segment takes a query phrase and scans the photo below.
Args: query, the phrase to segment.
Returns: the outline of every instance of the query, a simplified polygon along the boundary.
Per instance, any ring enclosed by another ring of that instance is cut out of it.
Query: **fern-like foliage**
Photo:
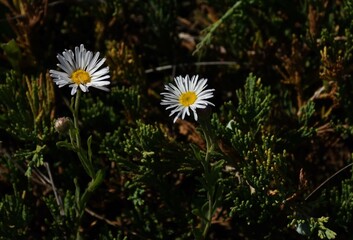
[[[25,148],[17,150],[14,157],[21,162],[28,162],[28,168],[26,174],[30,175],[32,166],[40,166],[43,162],[43,154],[46,148],[46,144],[54,134],[54,130],[52,126],[52,122],[54,118],[55,109],[54,104],[55,100],[53,86],[48,77],[41,75],[37,78],[32,77],[22,76],[11,70],[6,76],[4,83],[0,84],[0,127],[14,138],[24,143]]]
[[[116,163],[125,180],[122,189],[128,195],[127,200],[133,205],[133,209],[124,213],[131,217],[142,226],[139,230],[142,233],[152,236],[156,239],[164,239],[173,236],[183,236],[187,233],[180,232],[178,229],[173,229],[174,224],[187,224],[185,217],[192,213],[182,210],[181,206],[189,200],[179,186],[172,184],[179,178],[184,178],[184,174],[189,174],[197,163],[193,159],[193,154],[191,150],[184,147],[170,137],[162,126],[145,124],[138,120],[136,128],[130,128],[125,134],[123,129],[118,129],[113,134],[108,134],[101,145],[101,152],[107,154],[110,160]],[[172,216],[172,222],[166,223],[162,220],[164,216]],[[152,213],[154,208],[159,208],[159,214]],[[166,206],[161,206],[162,202],[166,203]],[[148,197],[155,195],[153,198]]]
[[[26,193],[24,190],[22,194],[16,191],[14,187],[15,191],[13,195],[6,195],[1,198],[0,203],[0,219],[1,217],[0,226],[0,239],[26,239],[30,235],[29,232],[30,231],[29,224],[31,220],[31,216],[30,209],[25,203]]]
[[[76,223],[75,219],[77,216],[77,210],[75,207],[75,196],[71,193],[68,190],[63,197],[63,202],[62,204],[63,208],[63,212],[61,212],[55,199],[54,196],[48,196],[43,199],[45,203],[51,214],[50,218],[44,219],[50,228],[48,232],[48,237],[52,237],[52,239],[60,239],[59,237],[67,239],[71,239],[76,237],[75,227],[77,223]]]
[[[346,232],[349,233],[350,229],[345,227],[345,226],[349,226],[353,221],[353,213],[352,215],[353,207],[353,196],[352,181],[352,177],[351,179],[347,179],[341,182],[341,184],[340,188],[336,188],[332,189],[328,195],[329,195],[330,202],[332,207],[332,211],[333,217],[339,221],[339,225],[343,227]]]
[[[1,126],[7,131],[15,137],[23,141],[31,141],[31,139],[35,138],[42,142],[52,131],[50,126],[54,117],[54,94],[53,85],[48,78],[41,75],[37,78],[30,78],[26,76],[21,76],[13,71],[8,73],[7,74],[4,83],[0,85],[1,115]]]
[[[283,202],[288,194],[287,188],[289,181],[285,178],[287,165],[287,154],[285,150],[278,152],[277,146],[281,139],[278,139],[266,129],[266,124],[270,115],[271,106],[274,98],[271,94],[269,88],[262,85],[260,81],[255,75],[250,74],[244,86],[244,90],[237,90],[238,104],[236,109],[231,103],[227,103],[223,109],[225,115],[233,114],[232,119],[227,123],[223,124],[214,115],[213,120],[213,124],[219,135],[222,140],[221,146],[221,150],[226,156],[233,183],[227,181],[228,197],[233,203],[229,214],[237,219],[243,219],[249,226],[266,225],[267,222],[274,221],[284,213],[280,211]],[[277,214],[268,214],[267,209],[271,209],[272,213],[277,212]],[[269,227],[268,232],[273,231]],[[228,114],[225,112],[228,108]]]

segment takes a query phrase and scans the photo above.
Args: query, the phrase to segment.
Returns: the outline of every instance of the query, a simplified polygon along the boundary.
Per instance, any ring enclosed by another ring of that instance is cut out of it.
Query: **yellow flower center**
[[[187,107],[191,105],[196,101],[197,97],[196,93],[194,92],[189,92],[191,91],[183,93],[182,93],[180,97],[179,98],[179,102],[185,107]]]
[[[89,73],[81,69],[77,69],[79,70],[74,71],[71,76],[72,81],[77,84],[85,84],[90,82],[91,81],[91,77],[90,77]]]

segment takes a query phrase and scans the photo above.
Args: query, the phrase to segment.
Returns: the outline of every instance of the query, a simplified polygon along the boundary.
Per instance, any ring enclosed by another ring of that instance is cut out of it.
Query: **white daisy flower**
[[[171,83],[165,86],[166,92],[160,93],[165,97],[162,100],[161,105],[167,105],[166,110],[171,109],[172,110],[169,116],[171,116],[176,113],[177,114],[173,122],[175,123],[177,119],[181,116],[182,119],[184,119],[185,115],[190,115],[190,110],[193,110],[194,118],[197,122],[198,116],[196,110],[198,108],[203,109],[207,107],[207,105],[215,105],[205,99],[213,98],[213,93],[214,89],[210,89],[204,90],[207,86],[207,79],[198,79],[198,75],[194,76],[190,79],[188,75],[185,77],[179,76],[174,79],[175,85]]]
[[[106,91],[110,90],[105,86],[110,84],[110,81],[104,80],[109,78],[109,67],[107,67],[97,70],[102,66],[106,59],[105,58],[99,59],[99,51],[93,55],[93,53],[85,49],[83,44],[81,44],[80,47],[75,47],[75,52],[69,50],[65,50],[62,54],[58,54],[57,57],[60,63],[56,65],[65,72],[54,70],[50,70],[49,72],[54,81],[60,88],[68,84],[71,89],[71,95],[74,95],[77,91],[78,86],[83,92],[87,92],[89,87],[94,87]]]

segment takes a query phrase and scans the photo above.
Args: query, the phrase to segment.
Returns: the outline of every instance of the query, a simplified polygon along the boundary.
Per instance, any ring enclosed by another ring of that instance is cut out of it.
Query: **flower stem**
[[[73,111],[74,123],[74,127],[76,131],[76,141],[77,149],[80,149],[81,147],[81,141],[79,131],[78,120],[79,104],[81,92],[82,91],[78,90],[76,95],[74,107]]]
[[[201,161],[204,171],[204,181],[206,185],[204,187],[207,193],[207,210],[204,222],[202,225],[202,239],[206,239],[209,229],[212,223],[212,218],[214,210],[215,196],[216,183],[211,176],[214,175],[213,170],[211,163],[211,154],[214,149],[214,135],[210,123],[209,115],[204,115],[200,120],[200,126],[203,133],[206,144],[206,149],[205,158]]]
[[[208,176],[210,176],[210,171],[212,171],[210,164],[210,154],[213,150],[214,146],[211,137],[208,133],[206,129],[204,130],[203,130],[206,143],[206,151],[205,158],[203,164],[202,164],[204,169],[205,175],[205,179],[207,184],[211,184],[208,180]],[[202,237],[204,239],[206,239],[208,232],[209,229],[212,223],[213,207],[214,198],[213,200],[214,190],[214,186],[209,186],[206,188],[207,192],[207,199],[208,205],[206,222],[203,230]]]
[[[93,166],[91,156],[92,156],[91,149],[91,137],[87,140],[88,150],[83,149],[81,142],[78,117],[79,111],[79,103],[81,94],[81,90],[78,90],[75,98],[72,102],[71,110],[73,115],[74,121],[74,134],[70,135],[70,136],[75,138],[75,142],[72,138],[71,142],[76,146],[73,146],[82,165],[87,174],[91,177],[91,180],[83,194],[78,196],[77,207],[78,210],[77,223],[76,240],[80,240],[83,239],[79,230],[80,223],[86,207],[90,197],[93,193],[103,181],[104,177],[104,171],[100,170],[96,173]],[[77,191],[79,191],[79,186],[76,184]]]
[[[82,148],[81,139],[80,135],[78,115],[79,115],[79,104],[81,95],[81,91],[78,89],[75,97],[72,101],[70,110],[72,111],[74,124],[74,129],[73,134],[70,134],[70,136],[71,142],[79,158],[84,169],[88,175],[92,178],[94,178],[95,174],[94,169],[92,165],[92,163],[89,158],[86,151]]]

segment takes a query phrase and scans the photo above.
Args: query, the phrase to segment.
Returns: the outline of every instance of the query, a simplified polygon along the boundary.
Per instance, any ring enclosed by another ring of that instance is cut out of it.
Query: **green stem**
[[[206,152],[204,161],[202,163],[204,169],[205,175],[205,179],[207,183],[207,184],[211,184],[208,182],[208,178],[212,170],[212,166],[210,164],[210,154],[213,150],[214,146],[210,127],[208,122],[203,121],[199,121],[201,122],[201,126],[204,136],[206,143]],[[208,232],[209,229],[212,223],[213,207],[214,201],[213,196],[214,198],[214,186],[208,186],[206,190],[207,190],[207,197],[208,205],[207,220],[204,227],[202,234],[202,239],[206,239]]]
[[[74,123],[74,127],[76,131],[76,141],[77,149],[80,149],[81,147],[81,141],[79,131],[78,121],[79,103],[81,92],[82,91],[78,90],[76,95],[74,107],[73,111]]]
[[[87,154],[84,149],[78,149],[77,154],[81,163],[84,168],[84,169],[89,176],[93,179],[95,176],[94,169],[92,165],[92,164],[87,157]]]
[[[199,42],[196,46],[196,48],[192,54],[193,55],[194,55],[205,45],[210,43],[214,32],[218,29],[219,26],[221,26],[227,18],[233,14],[237,8],[241,6],[243,3],[242,1],[238,1],[229,9],[228,9],[226,13],[218,20],[204,30],[202,31],[207,33],[203,38],[200,43]]]
[[[71,110],[73,115],[74,129],[73,133],[70,132],[70,136],[71,142],[79,158],[84,169],[88,175],[92,178],[95,176],[94,169],[91,162],[88,158],[87,153],[82,147],[81,139],[80,135],[78,115],[79,115],[79,106],[81,94],[81,92],[78,88],[75,98],[72,99],[71,104],[70,110]]]
[[[212,219],[212,209],[213,201],[212,197],[208,191],[207,195],[208,203],[208,212],[207,221],[203,231],[202,237],[204,238],[202,239],[206,239],[207,234],[209,229],[211,225]]]
[[[80,240],[83,239],[79,231],[79,229],[81,221],[83,215],[87,204],[91,196],[94,192],[100,186],[104,179],[104,171],[102,170],[98,170],[94,177],[88,185],[88,186],[85,191],[79,198],[77,201],[78,214],[77,219],[77,225],[76,240]],[[79,191],[78,183],[76,181],[75,183],[77,191]]]
[[[79,232],[79,227],[78,227],[76,235],[76,240],[82,240],[83,238],[81,235],[80,230]]]
[[[83,238],[80,232],[80,225],[85,209],[90,197],[103,181],[104,177],[104,171],[102,170],[95,172],[92,162],[91,143],[91,137],[87,139],[87,144],[88,150],[85,150],[82,146],[79,127],[79,122],[78,118],[79,112],[79,106],[81,91],[78,89],[76,96],[71,98],[70,110],[73,115],[73,121],[74,125],[72,130],[71,128],[69,134],[72,148],[76,153],[85,171],[91,178],[91,180],[86,189],[82,195],[80,193],[80,188],[76,180],[74,180],[76,188],[76,192],[75,194],[77,211],[76,222],[76,240],[82,240]]]

